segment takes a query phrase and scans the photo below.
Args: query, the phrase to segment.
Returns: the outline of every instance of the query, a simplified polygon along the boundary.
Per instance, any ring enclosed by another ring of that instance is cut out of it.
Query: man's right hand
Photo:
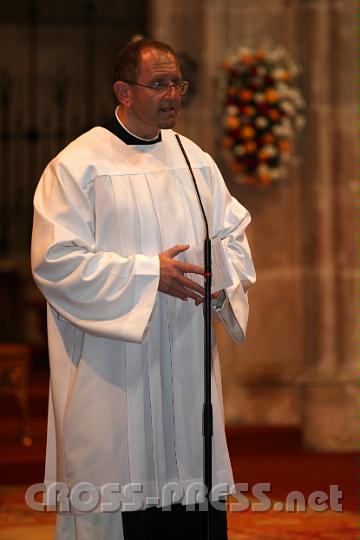
[[[196,265],[185,263],[175,258],[178,254],[188,249],[190,245],[176,245],[171,248],[159,254],[160,264],[160,279],[158,289],[163,293],[185,300],[191,298],[197,300],[196,304],[201,303],[204,295],[204,288],[188,278],[184,276],[185,273],[204,274],[204,268]]]

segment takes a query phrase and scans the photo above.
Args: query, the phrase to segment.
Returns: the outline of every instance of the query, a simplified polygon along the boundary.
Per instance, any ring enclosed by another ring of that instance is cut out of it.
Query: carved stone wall
[[[239,346],[231,342],[220,326],[217,332],[222,357],[225,409],[228,423],[292,425],[302,426],[305,446],[309,448],[325,450],[351,450],[356,448],[356,360],[358,349],[357,337],[356,248],[357,211],[356,122],[357,108],[356,5],[345,0],[260,0],[252,3],[245,0],[187,0],[180,3],[152,0],[150,14],[152,36],[170,43],[175,49],[191,56],[198,64],[198,94],[183,112],[178,130],[193,139],[216,158],[232,192],[251,212],[253,219],[249,235],[259,280],[250,295],[251,314],[246,345]],[[275,45],[283,45],[304,68],[300,84],[307,103],[307,125],[298,144],[299,162],[289,170],[287,183],[265,189],[239,187],[223,162],[216,143],[222,128],[216,110],[216,79],[219,63],[228,50],[246,42],[261,44],[265,38]]]

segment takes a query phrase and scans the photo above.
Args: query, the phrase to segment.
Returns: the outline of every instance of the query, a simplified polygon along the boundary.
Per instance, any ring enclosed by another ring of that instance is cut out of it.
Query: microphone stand
[[[204,393],[203,416],[203,451],[204,467],[203,474],[204,484],[206,491],[207,506],[204,535],[202,540],[211,540],[211,517],[212,509],[211,502],[212,480],[212,448],[213,426],[213,415],[211,393],[211,370],[212,366],[211,349],[211,334],[212,330],[211,321],[211,290],[212,274],[211,251],[211,240],[209,236],[209,231],[207,219],[195,177],[189,160],[187,156],[178,134],[175,134],[176,138],[185,159],[193,180],[204,221],[205,227],[204,252],[204,267],[205,271],[204,276],[205,280],[204,285],[205,291],[203,308],[204,322]]]

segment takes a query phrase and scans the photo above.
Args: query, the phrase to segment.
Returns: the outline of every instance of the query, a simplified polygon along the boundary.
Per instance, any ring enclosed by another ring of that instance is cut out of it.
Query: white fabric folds
[[[204,226],[192,180],[172,130],[162,130],[162,142],[151,145],[128,146],[104,128],[96,127],[72,142],[46,168],[36,191],[32,251],[32,264],[34,279],[48,302],[48,323],[51,376],[46,472],[46,482],[59,481],[71,487],[80,482],[89,482],[98,488],[109,482],[142,484],[144,505],[147,497],[160,497],[167,482],[177,482],[185,490],[193,481],[202,482],[203,324],[202,308],[195,306],[193,301],[184,302],[159,292],[159,253],[177,244],[199,245],[203,240]],[[246,209],[231,197],[214,161],[189,139],[181,137],[195,174],[213,237],[221,237],[230,266],[233,285],[226,290],[228,301],[218,315],[236,341],[243,341],[248,317],[247,289],[256,279],[245,231],[251,219]],[[214,342],[212,389],[214,414],[213,483],[233,482],[224,429],[219,361]]]

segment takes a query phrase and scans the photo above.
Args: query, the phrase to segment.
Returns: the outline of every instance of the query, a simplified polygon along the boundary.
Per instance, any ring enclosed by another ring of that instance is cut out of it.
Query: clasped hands
[[[187,245],[176,245],[165,251],[159,254],[160,264],[160,277],[158,290],[164,293],[175,297],[185,301],[189,298],[193,299],[196,305],[201,304],[204,300],[205,289],[184,275],[186,273],[191,273],[204,275],[204,269],[203,267],[183,262],[174,258],[179,254],[187,250],[191,246]],[[215,298],[221,293],[214,293],[211,298]]]

